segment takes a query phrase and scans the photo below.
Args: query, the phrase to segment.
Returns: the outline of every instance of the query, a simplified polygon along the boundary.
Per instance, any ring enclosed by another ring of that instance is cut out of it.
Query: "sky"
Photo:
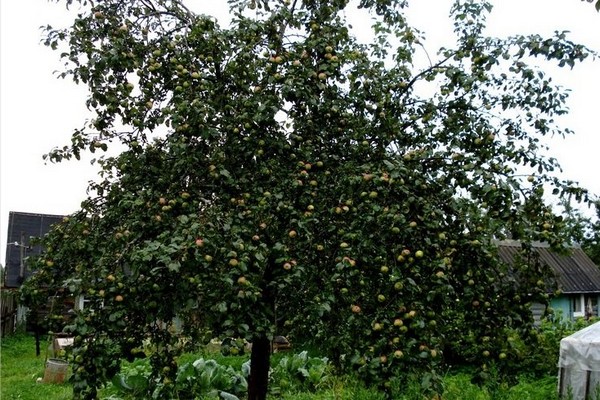
[[[82,126],[89,115],[85,107],[86,88],[77,86],[70,80],[57,79],[53,72],[61,69],[59,54],[40,44],[43,25],[65,26],[71,19],[64,5],[46,0],[1,0],[0,5],[0,264],[4,265],[9,211],[65,215],[75,212],[85,198],[88,182],[96,178],[98,170],[89,163],[90,157],[58,164],[45,164],[42,156],[53,148],[69,144],[72,131]],[[560,120],[562,126],[572,129],[577,133],[565,139],[550,141],[551,155],[557,158],[563,167],[562,177],[576,181],[593,192],[600,195],[600,169],[599,102],[600,92],[600,60],[587,62],[573,69],[552,69],[554,80],[572,91],[569,101],[570,114]],[[554,31],[568,30],[571,41],[583,44],[600,52],[600,15],[589,2],[577,0],[493,0],[494,9],[488,21],[488,33],[497,36],[536,33],[549,37]],[[411,20],[427,34],[426,48],[432,54],[450,37],[451,25],[447,16],[451,0],[411,0]],[[226,0],[188,0],[192,8],[215,16],[221,20],[227,16]],[[349,15],[355,27],[366,26],[368,21],[357,16]]]

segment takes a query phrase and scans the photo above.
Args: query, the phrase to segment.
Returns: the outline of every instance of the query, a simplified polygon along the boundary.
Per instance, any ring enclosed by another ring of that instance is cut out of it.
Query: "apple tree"
[[[587,191],[556,179],[557,162],[546,154],[543,137],[566,134],[553,119],[567,112],[565,91],[541,70],[546,61],[570,67],[588,57],[589,50],[569,41],[563,32],[547,39],[536,35],[499,38],[485,36],[485,21],[492,8],[488,2],[457,1],[450,10],[456,41],[452,47],[442,48],[425,67],[417,67],[416,56],[425,42],[425,34],[408,25],[408,1],[229,0],[231,20],[226,26],[179,0],[67,0],[66,5],[80,7],[73,24],[65,29],[47,28],[46,45],[59,50],[66,66],[61,75],[89,88],[88,106],[94,118],[73,133],[71,143],[48,154],[49,161],[58,162],[95,152],[100,173],[78,211],[45,238],[46,254],[32,262],[38,271],[26,286],[25,293],[41,285],[61,285],[88,301],[69,328],[76,337],[73,381],[76,398],[95,398],[97,388],[119,370],[119,359],[149,355],[153,366],[152,389],[157,397],[172,396],[177,389],[176,361],[182,336],[198,342],[214,337],[240,337],[252,342],[249,400],[266,398],[270,345],[274,334],[287,334],[297,342],[314,343],[340,367],[356,371],[366,380],[386,387],[409,372],[429,373],[445,363],[472,362],[484,368],[492,361],[505,366],[519,355],[506,348],[507,336],[516,332],[528,337],[532,323],[529,304],[547,299],[548,270],[535,262],[506,266],[498,259],[494,240],[510,237],[524,241],[543,240],[559,248],[563,243],[564,221],[554,214],[545,193],[587,198]],[[372,22],[370,43],[361,43],[346,17],[356,12]]]

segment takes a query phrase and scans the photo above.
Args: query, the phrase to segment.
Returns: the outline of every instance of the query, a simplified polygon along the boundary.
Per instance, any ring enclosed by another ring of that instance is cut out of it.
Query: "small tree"
[[[357,369],[364,378],[389,388],[389,379],[405,371],[433,372],[440,363],[465,360],[485,366],[490,359],[507,366],[511,358],[502,326],[526,333],[532,324],[529,303],[547,298],[544,267],[527,263],[512,271],[497,259],[493,240],[508,236],[525,241],[543,240],[560,247],[563,222],[544,200],[544,186],[585,198],[587,192],[551,177],[557,162],[541,153],[543,136],[564,133],[553,124],[553,116],[565,113],[566,94],[537,68],[534,59],[547,59],[569,67],[586,58],[589,52],[560,33],[551,38],[517,36],[503,39],[484,36],[485,19],[492,6],[486,2],[456,2],[451,11],[457,40],[455,48],[442,49],[429,67],[416,71],[411,61],[425,38],[404,19],[405,1],[360,0],[356,5],[373,19],[373,44],[358,44],[344,15],[355,7],[344,1],[230,1],[232,20],[224,29],[213,18],[193,12],[178,0],[81,1],[81,9],[71,28],[59,30],[48,27],[46,45],[61,49],[68,76],[90,88],[87,105],[95,114],[93,121],[73,134],[72,144],[47,155],[56,162],[103,150],[116,141],[126,149],[116,157],[99,156],[100,177],[80,209],[46,238],[47,251],[29,287],[45,282],[67,286],[72,293],[85,295],[93,305],[78,312],[72,331],[76,335],[74,387],[77,398],[95,398],[96,388],[119,369],[118,358],[140,356],[143,341],[149,338],[155,349],[151,357],[155,396],[169,396],[176,388],[176,339],[172,320],[180,317],[184,334],[200,339],[226,335],[244,338],[253,343],[248,399],[265,399],[267,391],[270,339],[278,332],[316,344],[341,367]],[[61,268],[48,268],[48,259]]]

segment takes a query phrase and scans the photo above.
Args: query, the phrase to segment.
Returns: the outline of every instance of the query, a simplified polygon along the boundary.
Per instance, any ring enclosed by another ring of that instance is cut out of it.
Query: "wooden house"
[[[552,269],[560,294],[552,297],[550,305],[556,312],[560,311],[563,317],[570,319],[585,317],[598,316],[598,307],[600,296],[600,269],[584,252],[579,246],[572,247],[567,255],[559,254],[551,250],[548,244],[534,243],[533,248],[539,258],[538,260]],[[512,263],[521,246],[519,241],[506,240],[498,242],[499,255],[504,262]],[[542,305],[533,305],[534,317],[539,318],[544,310]]]

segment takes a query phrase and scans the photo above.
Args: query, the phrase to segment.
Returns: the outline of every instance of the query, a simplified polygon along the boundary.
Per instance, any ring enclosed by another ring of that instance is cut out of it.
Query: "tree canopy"
[[[37,272],[23,291],[31,305],[42,286],[62,286],[90,301],[68,328],[76,335],[74,389],[77,398],[94,398],[98,387],[118,371],[120,358],[142,357],[145,340],[151,341],[155,396],[169,396],[176,388],[175,359],[181,334],[199,340],[229,336],[253,342],[249,399],[266,398],[270,339],[278,333],[317,346],[341,368],[357,371],[365,380],[386,386],[410,370],[430,374],[442,365],[457,362],[506,365],[520,355],[506,346],[515,333],[532,340],[530,303],[547,301],[549,275],[542,265],[529,261],[508,267],[497,259],[495,241],[508,237],[528,243],[539,239],[559,248],[565,243],[563,218],[554,214],[545,192],[587,200],[587,191],[556,178],[557,161],[545,154],[544,136],[570,133],[555,124],[554,117],[566,113],[566,92],[542,71],[542,60],[571,68],[591,53],[559,32],[547,39],[537,35],[500,38],[485,36],[485,22],[492,5],[484,1],[457,1],[450,11],[457,43],[439,51],[426,68],[417,70],[412,61],[426,37],[406,22],[407,1],[230,0],[232,20],[228,27],[176,0],[66,0],[81,7],[70,28],[47,28],[46,45],[59,50],[66,66],[62,75],[90,88],[87,105],[95,117],[73,133],[71,144],[48,153],[48,159],[57,162],[96,152],[100,175],[80,209],[43,239],[48,252],[33,262]],[[372,19],[372,43],[359,43],[345,15],[360,11]],[[112,145],[120,150],[117,155],[104,154]]]

